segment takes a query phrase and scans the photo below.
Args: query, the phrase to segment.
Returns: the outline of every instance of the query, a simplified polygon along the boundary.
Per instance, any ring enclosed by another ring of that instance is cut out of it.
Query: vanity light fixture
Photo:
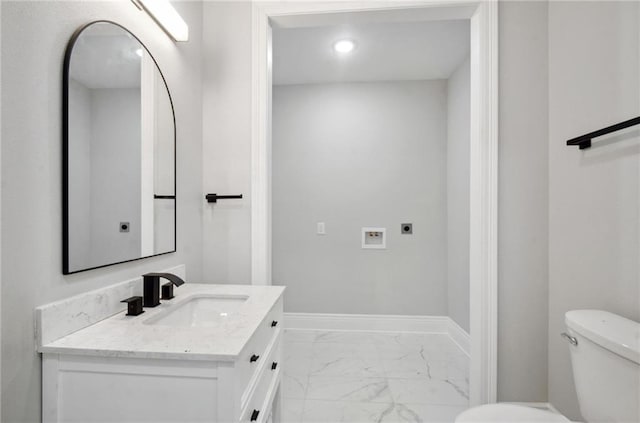
[[[186,42],[189,38],[189,27],[172,5],[169,0],[132,0],[137,6],[140,5],[172,39],[178,42]]]
[[[344,40],[340,40],[333,44],[334,51],[338,53],[345,54],[349,53],[353,51],[355,47],[355,43],[351,40],[345,39]]]

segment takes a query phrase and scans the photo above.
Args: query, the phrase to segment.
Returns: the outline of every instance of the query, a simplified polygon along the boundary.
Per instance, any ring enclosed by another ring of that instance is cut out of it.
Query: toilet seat
[[[518,406],[509,404],[490,404],[472,408],[460,414],[456,419],[456,423],[469,423],[473,422],[478,423],[483,422],[487,423],[500,422],[520,423],[537,422],[567,422],[571,421],[559,414],[549,411],[522,406]]]

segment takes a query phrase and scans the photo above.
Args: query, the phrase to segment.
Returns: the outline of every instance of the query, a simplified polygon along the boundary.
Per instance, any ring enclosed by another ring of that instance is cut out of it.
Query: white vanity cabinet
[[[180,423],[205,422],[280,422],[280,387],[282,360],[283,316],[282,298],[279,294],[256,327],[247,316],[238,325],[251,327],[251,335],[241,342],[243,346],[235,356],[216,359],[201,353],[206,340],[200,340],[193,352],[188,342],[182,341],[184,351],[172,349],[170,354],[155,345],[156,340],[148,341],[167,328],[158,329],[150,326],[138,329],[149,331],[138,335],[142,338],[126,350],[107,350],[103,348],[91,348],[89,339],[93,336],[96,344],[100,343],[98,328],[85,329],[62,340],[41,347],[43,362],[43,423],[71,422],[95,423],[172,422]],[[175,337],[186,337],[198,332],[175,329]],[[121,336],[129,336],[137,331],[120,324]],[[231,342],[239,335],[231,331],[227,339]],[[168,344],[177,344],[177,340],[167,339]],[[84,342],[88,348],[81,350],[79,344]],[[109,336],[114,336],[114,329],[109,327]],[[209,348],[215,348],[216,341],[212,341]],[[90,329],[94,334],[81,334]]]

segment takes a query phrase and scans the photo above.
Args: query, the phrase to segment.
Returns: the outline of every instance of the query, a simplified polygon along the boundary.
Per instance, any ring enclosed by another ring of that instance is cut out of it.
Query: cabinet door
[[[53,387],[54,391],[45,394],[47,409],[54,411],[42,417],[45,423],[72,422],[94,423],[123,422],[213,422],[217,415],[218,379],[214,364],[194,361],[182,362],[167,360],[119,359],[101,357],[60,356],[55,374],[46,370],[43,374],[45,387]],[[55,383],[50,383],[49,378],[55,378]]]

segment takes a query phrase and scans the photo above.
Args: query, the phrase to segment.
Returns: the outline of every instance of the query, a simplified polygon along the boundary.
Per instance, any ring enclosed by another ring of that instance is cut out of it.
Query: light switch
[[[325,235],[326,233],[325,227],[325,223],[323,222],[318,222],[317,225],[317,234],[320,235]]]

